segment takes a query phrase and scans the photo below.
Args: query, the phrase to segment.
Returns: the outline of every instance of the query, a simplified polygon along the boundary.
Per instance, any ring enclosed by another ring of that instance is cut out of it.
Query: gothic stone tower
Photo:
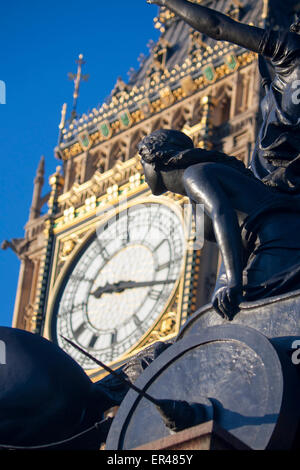
[[[44,159],[40,162],[34,184],[33,199],[24,239],[4,243],[4,247],[11,246],[22,260],[13,321],[13,326],[40,334],[58,343],[82,365],[94,380],[102,372],[63,342],[61,335],[67,336],[107,363],[115,365],[155,341],[175,337],[182,323],[198,308],[209,302],[217,275],[219,256],[215,245],[207,243],[202,247],[194,246],[193,232],[189,232],[182,216],[189,220],[189,211],[184,211],[187,200],[169,193],[159,198],[152,197],[144,180],[137,152],[137,143],[147,134],[159,128],[181,129],[192,138],[196,146],[220,150],[239,158],[247,164],[253,150],[260,117],[259,105],[262,91],[256,55],[232,44],[218,43],[194,31],[162,7],[154,25],[162,31],[158,42],[151,44],[149,55],[140,57],[140,70],[132,71],[128,84],[118,79],[109,100],[87,114],[77,117],[75,106],[70,119],[66,121],[66,107],[63,108],[59,142],[55,152],[62,165],[50,179],[50,191],[45,197],[41,196],[44,177]],[[222,0],[202,2],[240,21],[259,26],[287,27],[296,8],[296,1],[285,2],[262,0]],[[48,203],[46,215],[40,215],[42,206]],[[75,88],[74,103],[78,99]],[[78,60],[81,70],[82,57]]]

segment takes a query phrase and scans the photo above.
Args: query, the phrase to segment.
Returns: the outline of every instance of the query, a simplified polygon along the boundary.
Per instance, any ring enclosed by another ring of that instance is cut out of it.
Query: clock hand
[[[146,281],[142,282],[128,281],[121,281],[117,283],[113,284],[106,283],[106,285],[102,287],[102,286],[97,289],[91,294],[97,298],[101,298],[104,293],[120,293],[127,289],[130,289],[142,287],[150,287],[156,285],[164,284],[168,284],[176,282],[176,280],[162,280],[160,281]]]
[[[169,284],[177,281],[175,280],[160,280],[155,281],[146,281],[142,282],[130,281],[122,283],[123,282],[120,283],[124,289],[130,288],[145,287],[157,285],[162,284]]]
[[[90,294],[96,297],[96,298],[100,298],[105,293],[109,293],[120,292],[123,290],[119,285],[120,283],[113,284],[107,283],[103,286],[101,286],[94,291],[94,292]]]

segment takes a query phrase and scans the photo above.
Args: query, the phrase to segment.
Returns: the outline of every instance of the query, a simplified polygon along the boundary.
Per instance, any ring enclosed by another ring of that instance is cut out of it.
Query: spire
[[[74,81],[73,105],[73,108],[71,113],[71,117],[70,121],[71,121],[77,117],[77,112],[76,112],[78,96],[79,96],[79,90],[81,81],[87,81],[89,77],[89,75],[82,75],[82,66],[86,63],[83,59],[83,55],[79,54],[78,60],[76,60],[77,65],[78,65],[76,74],[72,73],[69,73],[68,76],[70,80]]]
[[[59,131],[58,146],[61,142],[62,138],[62,132],[65,126],[66,121],[67,103],[64,103],[62,107],[61,114],[61,121],[59,125]]]
[[[64,179],[62,175],[61,174],[61,166],[57,166],[59,167],[56,167],[56,172],[52,175],[51,175],[49,179],[49,183],[51,187],[51,191],[50,196],[48,202],[48,214],[51,215],[55,214],[57,207],[57,199],[63,187],[64,183]]]
[[[32,220],[40,216],[40,204],[41,194],[44,182],[45,164],[45,158],[46,157],[42,156],[39,163],[34,181],[34,187],[31,207],[30,209],[30,213],[29,220]]]
[[[42,155],[37,169],[36,178],[40,177],[44,177],[45,167],[45,157]]]

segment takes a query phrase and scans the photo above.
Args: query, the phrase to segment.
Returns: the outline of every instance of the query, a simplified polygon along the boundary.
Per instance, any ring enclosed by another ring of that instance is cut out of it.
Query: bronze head
[[[184,151],[189,150],[194,148],[193,141],[184,133],[176,130],[164,129],[156,130],[148,136],[144,137],[138,146],[138,150],[141,157],[142,163],[146,163],[153,164],[156,169],[174,168],[178,168],[178,155]]]
[[[141,157],[141,162],[143,166],[146,180],[151,190],[154,195],[160,195],[168,190],[164,182],[161,171],[170,171],[181,167],[180,162],[183,163],[181,156],[185,151],[193,149],[194,147],[192,140],[184,133],[174,130],[162,129],[153,132],[142,140],[138,146],[139,153]],[[185,161],[185,167],[187,166]]]

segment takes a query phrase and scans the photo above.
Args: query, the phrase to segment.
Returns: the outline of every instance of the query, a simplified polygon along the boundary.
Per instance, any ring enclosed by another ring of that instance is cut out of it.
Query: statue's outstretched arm
[[[211,219],[215,235],[222,257],[224,263],[227,281],[227,285],[220,289],[213,300],[213,304],[217,311],[226,318],[233,318],[238,309],[242,296],[243,251],[241,233],[236,213],[227,196],[216,177],[216,169],[219,169],[219,165],[211,163],[191,165],[185,172],[183,178],[185,190],[188,197],[196,203],[204,204],[205,211]]]
[[[255,52],[259,54],[265,30],[263,29],[251,26],[235,21],[228,16],[207,7],[192,3],[186,0],[147,0],[148,3],[153,3],[161,6],[165,6],[197,30],[216,40],[221,40],[230,42]]]

